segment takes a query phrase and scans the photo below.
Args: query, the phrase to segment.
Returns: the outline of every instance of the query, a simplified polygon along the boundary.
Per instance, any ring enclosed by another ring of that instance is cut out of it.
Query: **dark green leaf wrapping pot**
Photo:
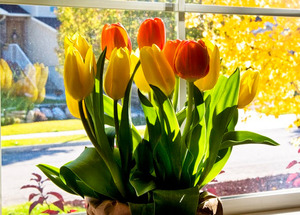
[[[188,188],[190,189],[174,190],[153,190],[153,203],[142,204],[130,203],[126,204],[114,200],[110,200],[102,201],[90,198],[86,198],[87,206],[87,215],[149,215],[172,214],[195,215],[223,215],[223,210],[222,205],[220,199],[213,195],[207,192],[199,192],[197,188]]]

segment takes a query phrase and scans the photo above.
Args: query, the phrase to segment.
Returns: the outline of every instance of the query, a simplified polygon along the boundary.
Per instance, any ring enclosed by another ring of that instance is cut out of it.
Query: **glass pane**
[[[207,186],[212,191],[216,190],[218,195],[228,195],[290,188],[299,186],[299,164],[294,164],[300,160],[299,147],[299,94],[299,63],[300,57],[299,30],[300,18],[271,17],[259,16],[216,15],[211,14],[200,15],[191,13],[186,15],[186,38],[195,39],[204,38],[212,41],[219,46],[221,60],[221,74],[231,74],[238,66],[243,71],[251,69],[260,71],[260,79],[259,92],[253,104],[247,107],[245,112],[241,110],[237,129],[254,131],[272,138],[281,144],[277,147],[254,145],[235,146],[227,164],[224,168],[225,172],[216,178],[217,182]],[[286,168],[291,164],[292,168]]]
[[[228,0],[186,0],[186,3],[193,3],[198,4],[213,5],[232,6],[246,7],[250,7],[269,8],[285,8],[298,9],[300,5],[299,1],[291,0],[287,0],[283,1],[279,0],[250,0],[252,1],[246,0],[241,0],[243,1],[237,0],[232,1]]]
[[[8,207],[12,206],[11,210],[15,210],[17,204],[22,206],[27,214],[29,207],[28,196],[39,191],[34,188],[19,189],[25,185],[37,185],[36,181],[30,179],[38,179],[38,175],[32,175],[32,173],[41,175],[44,180],[46,178],[35,165],[44,163],[58,167],[79,156],[85,146],[91,146],[82,125],[81,121],[72,116],[66,106],[64,85],[62,76],[64,59],[63,41],[65,36],[77,32],[81,33],[93,47],[97,58],[100,52],[100,38],[103,25],[107,23],[123,23],[132,41],[133,49],[137,49],[136,37],[138,28],[141,22],[150,17],[161,17],[164,21],[167,31],[167,39],[176,39],[175,20],[174,13],[139,11],[109,10],[91,9],[11,5],[0,4],[0,12],[7,15],[0,15],[0,48],[1,64],[6,78],[1,74],[1,81],[5,80],[1,85],[1,127],[2,161],[2,198],[3,214],[9,214]],[[133,89],[132,108],[133,124],[140,125],[145,123],[135,90]],[[68,194],[56,187],[53,183],[48,181],[45,185],[45,192],[54,191],[62,194],[66,201],[71,201],[70,203],[82,206],[80,197]],[[53,195],[51,201],[57,199]]]

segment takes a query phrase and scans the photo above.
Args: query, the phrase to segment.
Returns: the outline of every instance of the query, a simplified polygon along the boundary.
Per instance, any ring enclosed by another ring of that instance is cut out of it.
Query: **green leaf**
[[[246,144],[254,144],[252,143],[261,144],[265,144],[275,146],[279,145],[280,144],[270,138],[267,137],[253,132],[247,131],[229,131],[231,132],[227,132],[224,136],[222,142],[220,146],[220,149],[223,149],[237,145]]]
[[[177,119],[179,126],[181,126],[184,121],[186,117],[186,107],[187,109],[186,105],[185,107],[181,109],[181,110],[176,113]]]
[[[197,210],[199,198],[199,191],[197,187],[192,188],[180,190],[154,190],[153,192],[154,206],[155,211],[153,212],[156,214],[178,214],[191,215],[195,215]]]
[[[167,134],[169,134],[174,133],[174,137],[177,136],[178,132],[180,132],[179,124],[178,123],[176,114],[172,105],[169,99],[168,98],[158,87],[151,85],[151,87],[153,90],[156,97],[156,100],[158,104],[159,108],[162,112],[160,117],[161,119],[159,120],[165,122],[165,126],[167,127]]]
[[[205,117],[206,121],[207,129],[206,137],[209,142],[209,146],[208,153],[206,154],[205,165],[199,182],[201,185],[211,170],[216,161],[218,155],[219,149],[224,133],[229,129],[234,129],[228,127],[233,119],[237,106],[239,91],[240,78],[240,74],[239,69],[235,69],[237,70],[228,78],[222,75],[213,89],[205,94],[206,111],[206,115]]]
[[[137,196],[140,196],[147,193],[156,188],[156,185],[154,180],[155,178],[149,173],[142,172],[138,170],[131,175],[130,180],[131,185],[134,187]]]
[[[205,178],[206,179],[202,182],[201,187],[205,186],[208,183],[216,177],[222,170],[229,158],[231,154],[232,149],[231,147],[219,151],[217,158],[217,159],[211,170]]]
[[[76,180],[76,178],[84,183],[88,187],[92,190],[105,196],[109,197],[113,199],[121,199],[122,197],[113,181],[111,174],[104,161],[98,154],[94,148],[86,148],[83,152],[78,158],[62,167],[61,168],[60,172],[66,182],[72,186],[77,190],[79,194],[83,196],[88,195],[85,190],[80,189]]]
[[[152,151],[155,147],[157,142],[161,135],[161,128],[157,114],[156,110],[155,109],[149,100],[138,90],[138,94],[143,110],[146,120],[147,126],[146,131],[150,133],[151,134],[148,138],[148,134],[146,133],[144,138],[147,139],[148,139],[152,146]]]
[[[122,115],[120,124],[119,135],[119,140],[118,144],[120,153],[122,168],[123,169],[125,174],[129,176],[129,175],[132,165],[133,142],[132,135],[132,131],[131,114],[130,110],[131,92],[132,85],[134,76],[137,70],[140,65],[140,62],[138,62],[132,75],[127,85],[123,102]]]
[[[44,164],[38,164],[37,166],[52,182],[60,188],[65,191],[72,194],[76,194],[73,190],[68,187],[61,179],[60,177],[59,168],[50,165]]]
[[[129,205],[130,209],[132,215],[153,215],[154,213],[154,203],[142,204],[130,203],[129,201]]]

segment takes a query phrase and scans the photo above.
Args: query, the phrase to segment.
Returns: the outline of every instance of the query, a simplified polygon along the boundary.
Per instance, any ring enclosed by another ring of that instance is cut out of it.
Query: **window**
[[[62,43],[66,32],[82,31],[86,28],[90,28],[87,35],[94,47],[96,54],[100,48],[98,36],[104,23],[110,23],[121,22],[126,28],[131,38],[136,39],[137,26],[146,18],[156,16],[162,17],[166,25],[168,39],[181,38],[195,39],[206,37],[218,44],[220,48],[224,73],[229,73],[238,66],[244,69],[251,67],[267,72],[274,81],[263,87],[251,112],[241,113],[242,118],[248,117],[246,122],[240,122],[238,129],[253,130],[271,137],[282,144],[278,147],[259,146],[255,145],[235,147],[229,161],[224,169],[225,173],[219,175],[216,179],[207,189],[213,192],[217,190],[218,195],[223,196],[234,195],[230,197],[224,197],[225,212],[238,214],[265,210],[280,209],[291,207],[299,207],[300,190],[295,188],[291,191],[292,183],[286,182],[289,175],[295,172],[293,168],[285,169],[293,159],[299,161],[299,155],[296,147],[292,146],[291,141],[297,144],[297,130],[285,130],[296,119],[293,114],[281,116],[277,119],[271,116],[261,118],[257,115],[248,116],[256,108],[261,107],[261,112],[274,114],[283,113],[297,113],[297,106],[298,98],[293,100],[298,94],[294,87],[299,85],[297,75],[300,46],[299,42],[300,10],[293,8],[298,8],[298,3],[293,1],[281,3],[274,1],[243,3],[236,1],[212,1],[208,0],[198,1],[171,0],[161,1],[79,1],[42,1],[4,0],[5,4],[0,5],[0,54],[11,62],[10,66],[16,71],[24,71],[28,74],[27,60],[33,63],[42,63],[48,67],[49,74],[48,78],[54,81],[48,84],[48,98],[52,103],[52,109],[57,108],[61,110],[65,108],[63,90],[58,83],[63,83],[61,78],[57,78],[63,61],[61,57],[56,56],[63,56]],[[29,180],[36,164],[43,162],[59,166],[77,156],[80,150],[74,151],[89,143],[82,133],[73,135],[74,140],[81,139],[81,143],[72,143],[72,150],[63,145],[54,145],[31,149],[25,147],[21,148],[25,154],[26,150],[32,152],[34,157],[29,160],[21,157],[15,158],[11,155],[16,152],[4,145],[8,142],[2,131],[2,207],[6,207],[9,198],[13,199],[9,190],[19,188],[25,184],[20,179],[25,177]],[[245,201],[254,201],[258,208],[246,207],[236,209],[235,204],[243,205]],[[7,100],[2,96],[1,100],[2,106],[17,107],[13,100]],[[30,192],[23,190],[18,192],[24,196],[19,198],[25,201]],[[61,160],[54,160],[49,156],[53,154],[60,155]],[[270,96],[270,91],[280,87],[281,91]],[[40,137],[31,136],[32,142],[38,142]],[[25,113],[20,112],[21,116],[13,118],[21,121]],[[6,120],[10,120],[8,108],[5,113]],[[19,66],[12,65],[16,59],[21,62]],[[31,105],[18,100],[18,105]],[[19,172],[26,164],[26,173]],[[291,71],[295,74],[293,81],[289,75]],[[87,20],[83,18],[88,14],[93,18]],[[139,117],[140,113],[138,107],[134,112]],[[137,48],[136,41],[133,40],[133,49]],[[21,6],[14,8],[9,4],[16,4]],[[181,85],[183,97],[186,89]],[[289,101],[291,105],[287,107],[284,102]],[[55,185],[49,185],[49,189],[55,189]],[[8,167],[18,168],[13,172]],[[14,185],[9,185],[11,180],[15,180]],[[79,123],[77,130],[83,129]],[[59,16],[59,23],[54,17]],[[138,120],[135,124],[143,124]],[[73,198],[66,195],[67,200]],[[274,70],[273,64],[279,69]],[[56,26],[62,26],[59,31]],[[43,66],[39,64],[36,69]],[[2,21],[6,18],[6,24]],[[8,53],[19,53],[14,55]],[[78,123],[75,119],[74,124]]]

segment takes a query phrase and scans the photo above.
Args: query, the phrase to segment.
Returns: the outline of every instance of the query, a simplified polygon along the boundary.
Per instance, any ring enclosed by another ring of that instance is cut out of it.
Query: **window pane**
[[[291,0],[280,1],[276,0],[250,0],[252,1],[245,0],[239,1],[241,0],[232,0],[234,1],[226,0],[186,0],[187,3],[203,4],[208,5],[214,5],[231,6],[250,7],[269,8],[288,8],[295,9],[299,8],[300,4],[299,1]]]
[[[251,69],[260,71],[260,79],[259,92],[253,104],[247,108],[247,113],[240,112],[240,118],[247,121],[238,123],[238,130],[251,130],[272,138],[282,144],[277,147],[254,145],[235,146],[223,173],[217,177],[218,183],[209,186],[210,189],[216,189],[219,195],[228,195],[289,188],[299,186],[299,164],[287,169],[288,165],[293,164],[300,159],[298,151],[299,147],[298,119],[299,109],[299,63],[300,58],[299,29],[300,18],[253,16],[219,15],[209,14],[203,15],[195,14],[186,14],[186,37],[192,39],[204,38],[214,42],[219,46],[221,60],[221,74],[231,74],[238,66],[243,71]]]
[[[93,47],[97,58],[100,53],[100,38],[103,25],[107,23],[123,23],[132,41],[133,49],[137,49],[136,37],[139,25],[147,18],[154,17],[162,17],[167,30],[167,39],[176,39],[175,20],[174,13],[142,11],[105,10],[86,8],[79,8],[5,5],[1,4],[0,9],[1,13],[0,18],[0,55],[4,66],[5,61],[5,84],[1,84],[1,122],[2,166],[2,197],[4,210],[8,206],[26,203],[30,194],[36,191],[35,189],[19,189],[23,186],[30,184],[35,185],[35,181],[29,179],[37,177],[31,173],[36,173],[46,178],[35,165],[44,163],[58,167],[79,156],[85,147],[91,145],[83,129],[81,121],[71,116],[66,105],[62,73],[64,60],[63,40],[66,35],[71,35],[77,32],[81,33]],[[131,109],[132,107],[133,124],[139,125],[146,123],[135,90],[132,91],[133,95]],[[65,200],[81,199],[79,197],[67,194],[50,182],[45,182],[45,191],[54,191],[64,195]],[[41,74],[46,74],[45,79],[41,79]],[[45,82],[43,87],[37,87]],[[42,97],[38,100],[40,93]]]

